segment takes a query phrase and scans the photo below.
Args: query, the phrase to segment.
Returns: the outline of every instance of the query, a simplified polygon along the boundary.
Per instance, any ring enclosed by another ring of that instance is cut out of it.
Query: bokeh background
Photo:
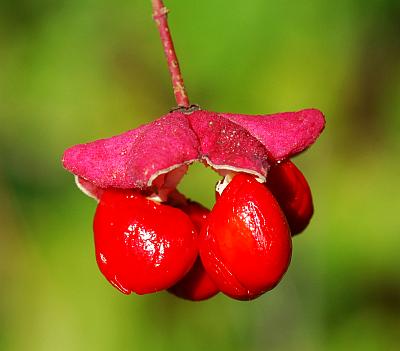
[[[211,110],[244,113],[269,113],[315,107],[327,114],[327,128],[316,144],[295,161],[311,183],[315,204],[315,215],[307,231],[295,238],[292,264],[282,283],[273,291],[252,302],[238,302],[220,295],[206,302],[193,303],[178,299],[165,292],[146,296],[124,296],[108,284],[98,271],[95,260],[91,225],[96,203],[75,188],[72,176],[62,169],[60,159],[64,149],[74,144],[114,135],[154,119],[174,107],[168,74],[157,32],[150,14],[150,1],[100,0],[0,0],[0,350],[8,350],[237,350],[398,350],[400,343],[400,185],[400,6],[398,0],[300,0],[296,1],[170,0],[165,3],[171,9],[170,24],[191,101]],[[216,174],[202,166],[193,166],[180,188],[193,198],[211,207]]]

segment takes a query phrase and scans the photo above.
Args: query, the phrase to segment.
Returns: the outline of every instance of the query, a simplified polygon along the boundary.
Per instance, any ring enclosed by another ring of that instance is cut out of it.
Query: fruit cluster
[[[191,108],[175,110],[152,122],[112,137],[74,146],[66,150],[63,156],[63,166],[75,175],[76,184],[85,193],[98,201],[94,224],[96,258],[101,271],[114,286],[124,293],[146,294],[166,289],[177,296],[192,300],[203,300],[221,292],[235,299],[246,300],[256,298],[276,285],[287,270],[291,256],[291,236],[305,229],[313,213],[312,199],[309,187],[303,175],[290,160],[313,144],[324,128],[325,120],[322,112],[312,109],[268,115],[246,115],[215,112]],[[191,163],[198,161],[210,167],[224,178],[216,185],[216,203],[210,211],[199,204],[191,201],[177,191],[177,186]]]
[[[226,184],[217,186],[216,203],[210,211],[198,203],[186,199],[175,191],[162,203],[150,199],[145,192],[136,190],[107,189],[102,193],[94,219],[96,257],[99,268],[109,282],[124,293],[146,294],[166,289],[177,296],[191,300],[204,300],[220,292],[238,300],[249,300],[257,297],[276,286],[288,268],[291,256],[291,236],[300,232],[306,227],[313,213],[313,207],[310,189],[303,175],[290,160],[272,166],[265,183],[260,183],[254,176],[244,173],[238,173]]]

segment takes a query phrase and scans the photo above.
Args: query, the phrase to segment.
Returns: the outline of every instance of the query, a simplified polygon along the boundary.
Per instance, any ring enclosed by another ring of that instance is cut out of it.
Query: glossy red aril
[[[196,262],[188,273],[175,285],[168,290],[177,296],[188,300],[197,301],[205,300],[217,294],[219,290],[209,277],[201,261],[200,257],[197,257]],[[207,217],[210,211],[199,203],[192,201],[188,201],[185,205],[181,207],[184,212],[187,213],[195,226],[198,233],[200,233],[202,226],[206,223]]]
[[[203,226],[206,222],[208,216],[210,212],[211,211],[199,203],[188,199],[187,203],[180,207],[189,217],[193,223],[198,232],[200,232]]]
[[[267,180],[266,184],[269,189],[277,200],[287,219],[292,235],[302,232],[308,225],[313,214],[313,202],[310,188],[304,176],[301,172],[291,161],[288,160],[272,167],[267,176]]]
[[[111,189],[104,191],[97,208],[94,220],[94,228],[96,255],[98,266],[106,278],[117,288],[126,294],[133,292],[140,294],[150,293],[169,288],[185,275],[192,266],[197,256],[197,237],[195,227],[187,215],[179,209],[157,203],[146,198],[140,192],[132,190],[115,190]]]
[[[200,237],[200,252],[201,258],[207,272],[220,290],[228,296],[242,300],[247,300],[255,298],[276,286],[286,271],[290,262],[291,254],[291,240],[290,231],[285,217],[276,200],[268,189],[251,175],[242,173],[235,176],[222,193],[208,217],[207,224],[203,227]]]

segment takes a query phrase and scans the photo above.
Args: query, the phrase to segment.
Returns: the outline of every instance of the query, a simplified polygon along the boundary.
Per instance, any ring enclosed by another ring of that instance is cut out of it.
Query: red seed
[[[179,281],[176,285],[169,289],[170,292],[177,296],[188,300],[197,301],[205,300],[217,294],[219,290],[209,277],[201,261],[200,257],[198,257],[194,265],[184,278]],[[210,211],[199,203],[191,201],[189,201],[186,205],[182,207],[183,211],[188,214],[196,228],[198,233],[200,233],[202,226],[206,223],[207,217]]]
[[[288,160],[273,167],[272,167],[267,176],[267,180],[266,184],[269,189],[276,198],[286,217],[291,230],[291,234],[295,235],[303,231],[308,225],[313,214],[313,202],[310,188],[304,176],[301,172],[291,161]]]
[[[221,291],[227,295],[236,299],[243,300],[253,299],[276,286],[286,271],[290,262],[291,254],[291,240],[289,228],[286,219],[273,195],[264,185],[257,182],[253,176],[241,173],[235,176],[218,199],[208,218],[207,224],[203,227],[200,237],[200,255],[205,268],[210,277]]]
[[[151,201],[136,191],[130,190],[106,190],[102,196],[94,217],[94,232],[97,263],[101,271],[110,282],[123,293],[129,294],[133,292],[140,294],[150,293],[169,288],[185,275],[192,266],[197,256],[197,237],[195,228],[188,216],[182,210]]]

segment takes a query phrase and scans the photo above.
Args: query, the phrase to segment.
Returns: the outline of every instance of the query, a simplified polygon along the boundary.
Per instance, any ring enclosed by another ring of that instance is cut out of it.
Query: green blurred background
[[[60,0],[0,0],[0,350],[250,350],[398,350],[400,343],[400,273],[399,256],[400,234],[400,163],[400,6],[398,0],[324,0],[270,1],[169,0],[165,4],[171,9],[170,24],[191,101],[211,110],[244,113],[269,113],[315,107],[327,114],[327,128],[315,146],[295,160],[312,185],[316,211],[308,230],[295,238],[292,264],[282,283],[273,291],[252,302],[238,302],[221,295],[206,302],[193,303],[178,299],[164,292],[146,296],[125,296],[109,285],[99,272],[95,263],[91,224],[96,204],[76,189],[71,175],[62,169],[60,159],[64,149],[75,144],[113,135],[155,119],[174,106],[167,69],[156,29],[150,14],[150,1]],[[193,198],[212,206],[215,174],[201,166],[193,166],[180,188]]]

